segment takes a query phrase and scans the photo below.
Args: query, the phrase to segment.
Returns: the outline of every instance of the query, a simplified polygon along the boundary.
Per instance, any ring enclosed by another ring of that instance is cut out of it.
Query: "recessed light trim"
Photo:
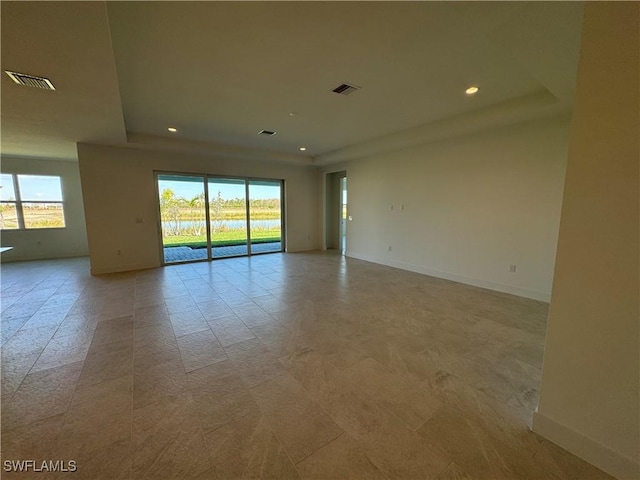
[[[262,130],[258,132],[258,135],[268,136],[272,136],[276,134],[278,132],[274,131],[266,130]]]
[[[172,133],[176,133],[177,132],[177,128],[173,127],[168,127],[167,130]]]
[[[303,146],[298,149],[301,151],[306,151],[306,147]]]
[[[476,94],[479,90],[479,87],[475,86],[469,86],[465,91],[466,94],[468,95],[472,95]]]

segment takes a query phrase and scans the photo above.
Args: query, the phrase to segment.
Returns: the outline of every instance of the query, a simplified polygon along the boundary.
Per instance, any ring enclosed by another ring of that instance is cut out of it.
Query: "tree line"
[[[164,188],[160,195],[160,206],[163,230],[163,236],[188,235],[200,236],[205,234],[205,197],[203,192],[189,199],[177,196],[171,188]],[[244,210],[246,206],[245,200],[241,198],[223,199],[220,190],[214,197],[210,196],[209,209],[212,233],[216,233],[223,227],[224,221],[223,214],[224,210]],[[273,198],[271,199],[250,199],[249,204],[250,208],[273,210],[280,208],[280,199]],[[186,225],[182,223],[186,221]]]

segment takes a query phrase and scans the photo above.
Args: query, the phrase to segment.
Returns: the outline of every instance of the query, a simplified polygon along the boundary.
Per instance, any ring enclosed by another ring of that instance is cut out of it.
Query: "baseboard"
[[[592,439],[536,411],[534,414],[532,430],[536,433],[610,474],[621,480],[638,480],[640,476],[640,464],[629,458],[614,451]]]
[[[88,257],[88,252],[82,253],[72,252],[74,253],[50,253],[39,255],[13,255],[14,250],[3,253],[0,259],[0,263],[24,262],[29,261],[36,261],[49,260],[64,259],[84,257]]]
[[[99,275],[115,273],[123,273],[133,271],[144,270],[148,269],[157,268],[161,266],[159,264],[155,265],[143,264],[122,264],[120,265],[110,266],[100,267],[102,266],[95,267],[91,267],[90,271],[91,275]]]
[[[545,302],[549,303],[552,294],[498,283],[435,270],[429,269],[424,267],[397,261],[385,260],[370,257],[366,255],[361,255],[357,253],[347,252],[347,256],[358,259],[418,273],[478,287],[501,292]]]

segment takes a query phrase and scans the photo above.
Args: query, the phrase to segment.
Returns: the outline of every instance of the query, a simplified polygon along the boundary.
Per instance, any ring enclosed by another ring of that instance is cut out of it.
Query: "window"
[[[64,228],[65,224],[62,191],[61,178],[57,176],[49,176],[10,174],[0,174],[0,230],[23,229]]]
[[[19,227],[17,213],[17,207],[13,175],[5,174],[0,174],[0,229],[18,229]]]

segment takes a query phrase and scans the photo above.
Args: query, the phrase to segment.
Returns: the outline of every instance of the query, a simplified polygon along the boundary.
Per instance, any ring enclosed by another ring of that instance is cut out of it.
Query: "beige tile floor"
[[[593,479],[610,477],[527,429],[538,397],[547,309],[546,304],[325,253],[264,255],[97,277],[89,276],[87,258],[2,265],[2,460],[76,460],[76,473],[3,473],[3,478],[170,479],[302,478],[317,479]]]

